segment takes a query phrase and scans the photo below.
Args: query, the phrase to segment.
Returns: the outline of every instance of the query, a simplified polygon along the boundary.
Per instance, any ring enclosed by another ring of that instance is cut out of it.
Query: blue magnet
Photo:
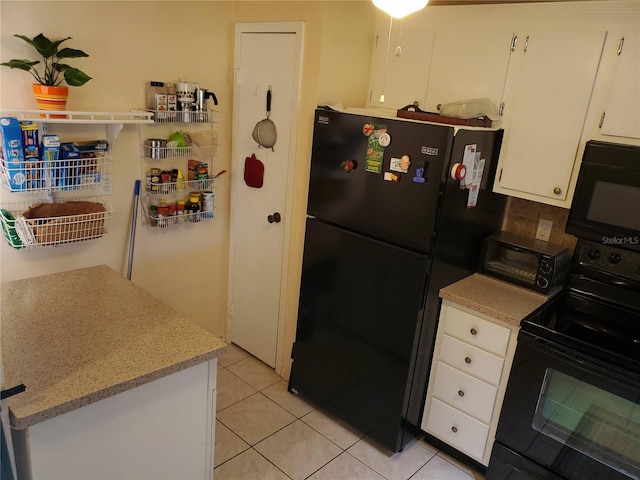
[[[425,183],[427,179],[423,178],[424,168],[417,168],[415,174],[415,175],[412,179],[413,182],[418,183]]]

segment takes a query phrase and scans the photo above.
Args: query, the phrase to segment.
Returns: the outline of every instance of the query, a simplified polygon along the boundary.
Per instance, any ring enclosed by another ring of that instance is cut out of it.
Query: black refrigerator
[[[340,112],[325,108],[316,110],[314,130],[299,310],[289,389],[349,423],[390,451],[400,451],[419,431],[439,311],[439,289],[475,272],[482,242],[486,236],[500,230],[506,197],[491,192],[503,130],[476,129]],[[462,182],[456,179],[465,168],[467,172]]]

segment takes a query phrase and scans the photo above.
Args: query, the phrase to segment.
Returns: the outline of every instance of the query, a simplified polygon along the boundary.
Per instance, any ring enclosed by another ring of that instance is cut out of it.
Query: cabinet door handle
[[[458,393],[458,394],[460,397],[464,397],[464,395],[465,395],[463,390],[459,390]]]
[[[453,433],[457,433],[458,430],[457,427],[453,426],[452,425],[451,430]]]
[[[475,336],[476,334],[477,336],[478,331],[477,333],[477,329],[473,328],[471,328],[470,331],[471,335]]]
[[[620,40],[617,52],[617,55],[620,56],[623,50],[624,42],[625,38],[623,36]]]
[[[555,195],[560,195],[562,192],[561,188],[557,187],[555,187],[553,191]]]
[[[465,357],[465,359],[464,360],[466,364],[471,364],[472,361],[470,357]]]

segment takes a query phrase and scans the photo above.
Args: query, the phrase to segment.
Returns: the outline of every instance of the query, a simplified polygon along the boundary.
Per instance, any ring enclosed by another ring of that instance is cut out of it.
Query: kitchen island
[[[8,399],[9,410],[19,478],[212,478],[215,416],[216,357],[224,350],[225,343],[187,319],[105,265],[2,283],[2,356],[6,387],[24,383],[26,391]]]

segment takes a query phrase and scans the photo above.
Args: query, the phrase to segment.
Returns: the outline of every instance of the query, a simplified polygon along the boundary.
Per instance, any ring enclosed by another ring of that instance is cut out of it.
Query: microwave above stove
[[[562,287],[567,276],[571,255],[566,247],[556,245],[507,232],[501,232],[486,238],[483,247],[479,269],[481,273],[545,294],[551,294]]]
[[[640,203],[640,146],[628,145],[597,141],[589,141],[586,145],[565,231],[577,237],[605,245],[617,247],[640,253],[640,214],[638,210]]]

